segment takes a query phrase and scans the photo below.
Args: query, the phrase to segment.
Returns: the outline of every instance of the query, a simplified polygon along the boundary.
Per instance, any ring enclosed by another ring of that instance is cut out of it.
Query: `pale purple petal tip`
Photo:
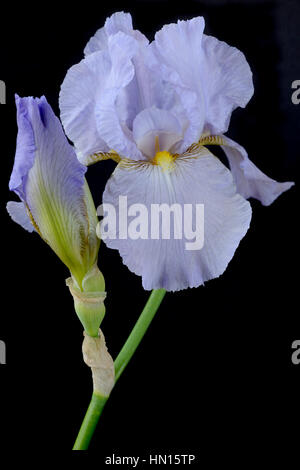
[[[9,214],[13,221],[17,223],[23,227],[26,231],[33,232],[34,228],[26,211],[26,209],[24,203],[22,202],[9,201],[6,207]]]
[[[14,165],[9,184],[10,190],[14,191],[27,206],[32,213],[36,215],[37,207],[41,205],[41,200],[37,201],[34,195],[34,188],[39,187],[36,178],[41,174],[45,191],[59,198],[64,207],[71,207],[73,203],[79,205],[83,194],[85,167],[78,162],[75,152],[68,142],[63,132],[61,124],[44,96],[40,98],[27,97],[21,98],[16,95],[16,99],[18,130],[16,154]],[[10,212],[14,220],[15,210],[17,206],[9,205]],[[38,172],[34,169],[38,160]]]
[[[278,182],[265,174],[249,159],[246,151],[243,147],[227,137],[223,136],[223,141],[226,143],[222,147],[228,159],[238,192],[247,199],[251,197],[257,199],[265,206],[272,204],[276,198],[284,192],[290,189],[294,184],[294,182]]]

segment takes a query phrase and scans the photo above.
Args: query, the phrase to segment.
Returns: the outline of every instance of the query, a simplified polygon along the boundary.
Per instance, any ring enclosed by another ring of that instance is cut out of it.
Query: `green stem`
[[[115,361],[115,383],[117,382],[128,363],[132,357],[146,332],[160,305],[166,292],[164,289],[152,290],[148,300],[138,320]],[[84,419],[77,438],[73,448],[73,450],[87,450],[106,402],[109,397],[104,397],[97,394],[93,393],[92,398]]]
[[[166,292],[164,289],[160,289],[152,291],[148,300],[138,320],[123,347],[120,352],[115,361],[115,382],[117,382],[128,363],[134,354],[149,326],[157,311]]]
[[[93,393],[90,403],[83,421],[81,427],[74,445],[73,450],[87,450],[97,425],[99,419],[106,402],[109,397],[104,397],[97,394]]]

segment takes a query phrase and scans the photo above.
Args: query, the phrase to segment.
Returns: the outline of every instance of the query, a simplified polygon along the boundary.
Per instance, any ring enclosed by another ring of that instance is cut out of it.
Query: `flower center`
[[[159,142],[159,138],[157,135],[155,138],[155,155],[153,159],[152,160],[152,164],[160,166],[164,172],[165,171],[169,170],[172,168],[174,159],[173,155],[169,152],[165,150],[161,151],[160,148]]]
[[[162,169],[165,170],[169,170],[173,163],[173,158],[172,154],[167,151],[158,151],[153,159],[153,164],[161,166]]]

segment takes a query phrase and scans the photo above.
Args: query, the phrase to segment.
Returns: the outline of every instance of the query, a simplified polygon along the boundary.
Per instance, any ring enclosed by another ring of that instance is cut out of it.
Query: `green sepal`
[[[69,288],[74,300],[74,307],[77,315],[83,326],[85,331],[89,336],[96,337],[98,336],[99,327],[105,315],[105,308],[104,301],[106,297],[104,277],[96,265],[94,265],[92,269],[87,273],[82,282],[82,289],[79,288],[75,279],[71,277],[66,280],[66,283]]]

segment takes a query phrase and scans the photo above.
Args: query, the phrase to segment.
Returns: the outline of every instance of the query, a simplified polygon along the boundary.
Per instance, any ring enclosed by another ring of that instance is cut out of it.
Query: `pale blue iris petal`
[[[108,51],[109,47],[109,43],[108,38],[120,32],[124,33],[134,39],[136,43],[134,47],[135,51],[134,58],[131,53],[127,60],[131,60],[134,66],[134,77],[127,86],[119,90],[118,96],[116,98],[116,107],[118,115],[121,121],[125,123],[128,129],[132,129],[132,123],[134,118],[143,107],[149,106],[144,102],[152,104],[151,97],[151,90],[157,80],[154,76],[149,77],[150,72],[146,64],[145,58],[149,41],[142,33],[137,30],[133,30],[131,17],[130,13],[118,12],[106,19],[105,25],[96,32],[95,36],[91,38],[85,50],[85,54],[89,54],[100,50],[104,50]]]
[[[106,20],[104,27],[100,28],[95,34],[89,41],[85,47],[84,52],[86,56],[97,51],[106,49],[108,45],[108,37],[117,33],[120,32],[130,35],[134,37],[142,43],[148,43],[147,38],[143,34],[136,30],[133,30],[131,14],[122,12],[116,12],[108,18]]]
[[[136,51],[131,60],[134,70],[134,74],[132,79],[127,86],[122,89],[118,95],[116,102],[116,110],[121,120],[125,123],[128,129],[132,130],[133,121],[138,113],[142,110],[157,103],[157,96],[158,92],[161,97],[161,90],[157,90],[157,83],[162,80],[157,72],[159,69],[159,64],[156,64],[155,70],[153,73],[150,69],[147,62],[147,44],[137,43]]]
[[[85,57],[96,52],[98,52],[102,50],[105,50],[107,46],[107,42],[108,36],[104,26],[103,28],[98,29],[94,36],[90,38],[90,39],[84,49],[84,53]]]
[[[7,210],[13,221],[17,223],[23,227],[26,231],[33,232],[34,228],[27,213],[26,208],[23,202],[8,201],[7,206],[6,205]]]
[[[136,51],[137,45],[135,40],[131,37],[120,32],[115,35],[109,37],[108,44],[109,53],[112,63],[111,73],[109,79],[109,87],[103,90],[99,101],[96,105],[95,114],[98,132],[100,136],[108,145],[112,149],[124,156],[137,160],[142,159],[143,155],[138,149],[132,135],[132,130],[128,128],[117,111],[116,102],[118,96],[123,89],[130,83],[134,76],[134,67],[131,60]]]
[[[9,189],[15,192],[24,202],[26,199],[25,190],[28,173],[34,162],[36,146],[35,143],[34,132],[31,124],[30,109],[34,102],[34,98],[28,98],[26,103],[16,94],[17,118],[17,122],[19,131],[17,138],[17,144],[14,164],[9,183]],[[36,102],[39,103],[40,99]]]
[[[107,18],[104,26],[108,37],[117,34],[118,32],[122,32],[133,37],[134,38],[143,45],[148,44],[148,39],[138,30],[133,30],[132,19],[130,13],[117,12],[110,16],[112,17]]]
[[[158,60],[146,38],[137,31],[132,30],[131,17],[121,13],[108,19],[103,30],[96,35],[100,42],[93,42],[93,52],[80,63],[70,69],[62,86],[60,97],[61,118],[68,137],[74,142],[78,157],[83,163],[87,163],[89,156],[94,153],[114,150],[122,156],[137,160],[145,158],[142,152],[138,149],[133,137],[133,120],[142,111],[153,106],[171,112],[182,124],[185,133],[176,151],[183,151],[200,137],[199,124],[202,115],[198,106],[196,93],[180,83],[169,82],[170,70]],[[177,75],[172,70],[172,75]]]
[[[122,32],[118,33],[108,37],[106,49],[89,55],[79,64],[72,67],[69,71],[61,87],[60,100],[61,118],[67,135],[74,142],[77,153],[82,163],[86,163],[89,156],[97,152],[106,152],[112,149],[122,155],[135,159],[143,158],[132,137],[132,130],[127,127],[125,117],[119,112],[117,102],[118,97],[134,77],[134,67],[131,60],[138,47],[137,41],[132,37]]]
[[[59,102],[61,114],[61,119],[66,133],[75,146],[78,157],[82,163],[86,163],[89,156],[99,151],[108,152],[110,149],[100,136],[97,127],[95,109],[97,102],[101,100],[103,91],[110,86],[110,77],[112,70],[112,64],[108,51],[100,51],[90,55],[80,62],[69,69],[61,87]]]
[[[194,204],[204,204],[204,247],[199,250],[186,250],[187,238],[177,239],[171,235],[171,239],[145,239],[119,238],[120,233],[117,229],[116,238],[104,239],[105,243],[111,248],[118,249],[125,265],[136,274],[142,276],[143,287],[147,290],[163,288],[171,292],[189,287],[196,287],[208,280],[219,276],[224,272],[236,249],[248,229],[251,217],[251,208],[249,203],[237,193],[231,174],[222,163],[205,149],[202,149],[198,156],[190,158],[180,157],[175,161],[175,169],[169,173],[162,170],[159,166],[146,163],[130,167],[119,165],[108,182],[102,200],[117,208],[117,221],[119,217],[119,196],[127,196],[128,207],[135,203],[144,204],[150,213],[152,204]],[[129,217],[129,222],[133,219]]]
[[[106,19],[105,26],[106,31],[108,35],[112,35],[117,33],[117,32],[121,31],[128,34],[129,33],[133,30],[132,21],[132,19],[130,13],[118,12],[117,12],[112,15]]]
[[[28,175],[26,190],[26,201],[35,221],[46,240],[51,241],[53,228],[61,231],[67,239],[70,233],[75,233],[79,226],[85,224],[83,207],[84,191],[84,176],[87,168],[78,162],[74,151],[67,141],[64,134],[60,123],[45,99],[38,105],[32,106],[31,121],[36,145],[35,162]],[[78,227],[72,226],[75,219],[78,223]],[[78,238],[75,242],[78,248]]]
[[[154,49],[162,64],[162,71],[164,77],[180,89],[183,97],[187,89],[197,93],[197,99],[189,103],[191,126],[190,133],[194,133],[197,126],[199,136],[203,129],[212,133],[221,133],[227,130],[232,111],[239,106],[244,107],[252,96],[253,92],[252,74],[249,66],[244,56],[238,49],[231,47],[215,38],[203,34],[204,22],[203,18],[199,17],[186,21],[180,21],[176,24],[165,25],[155,36]],[[199,119],[196,106],[201,115]],[[187,104],[187,100],[183,98]]]
[[[173,70],[177,72],[181,79],[182,83],[191,89],[195,89],[201,97],[201,84],[199,81],[199,76],[201,72],[201,57],[202,39],[204,27],[204,20],[201,16],[188,21],[180,21],[176,24],[169,24],[164,26],[155,36],[155,44],[158,52],[163,62]]]
[[[185,120],[185,127],[188,127],[189,118],[182,103],[181,96],[178,95],[177,90],[164,80],[163,74],[161,72],[161,65],[153,52],[153,48],[145,42],[138,42],[136,51],[131,60],[134,68],[134,76],[127,86],[122,89],[118,95],[116,101],[116,111],[120,119],[127,127],[131,132],[133,129],[133,122],[138,114],[148,108],[154,107],[172,112],[175,117],[181,121]],[[195,102],[195,96],[193,96],[193,102]]]
[[[245,107],[252,96],[254,91],[252,77],[252,73],[244,54],[237,49],[213,37],[204,34],[202,40],[202,56],[201,79],[206,105],[205,128],[213,134],[219,134],[227,131],[231,115],[233,110],[238,107]]]
[[[168,151],[178,142],[183,138],[184,131],[183,127],[176,117],[171,112],[153,107],[142,110],[136,117],[133,123],[133,135],[138,147],[147,157],[152,158],[155,156],[156,150],[156,138],[158,139],[159,149],[161,151]]]
[[[16,153],[18,157],[14,167],[10,188],[19,195],[20,190],[18,184],[21,173],[23,200],[31,215],[32,222],[39,233],[68,267],[79,283],[87,271],[96,261],[98,241],[94,239],[94,244],[87,244],[90,237],[90,228],[93,224],[92,220],[88,221],[89,210],[87,206],[89,202],[85,180],[86,167],[80,164],[73,149],[68,142],[62,130],[62,126],[44,97],[40,99],[28,98],[16,99],[19,126],[18,133],[18,145]],[[8,203],[8,210],[13,218],[27,229],[27,219],[24,223],[21,207]],[[33,154],[30,146],[29,151],[21,144],[28,141],[29,137],[34,139],[34,146],[35,150]],[[33,158],[33,164],[26,166],[26,161]],[[18,178],[13,177],[16,171]],[[25,115],[27,120],[22,119]]]
[[[155,36],[155,40],[152,47],[160,63],[160,71],[168,86],[173,86],[181,98],[183,104],[189,117],[190,123],[185,136],[185,142],[187,146],[199,139],[203,130],[205,118],[205,101],[201,84],[201,52],[204,20],[201,16],[188,21],[180,21],[176,24],[165,25]]]
[[[247,199],[251,197],[260,200],[263,205],[268,206],[281,194],[291,188],[295,184],[292,182],[286,182],[280,183],[270,178],[257,168],[254,164],[248,157],[246,150],[241,146],[232,140],[225,136],[222,137],[226,144],[222,147],[229,161],[230,167],[239,193]]]

